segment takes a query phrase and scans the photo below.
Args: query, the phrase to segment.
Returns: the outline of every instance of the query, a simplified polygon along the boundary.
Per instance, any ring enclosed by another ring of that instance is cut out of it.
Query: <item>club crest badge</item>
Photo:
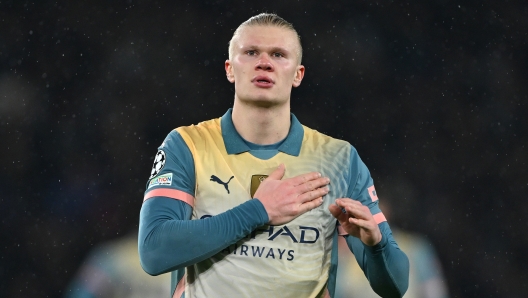
[[[153,166],[151,171],[151,175],[149,179],[151,179],[159,174],[164,167],[164,166],[166,162],[166,156],[164,151],[163,150],[159,150],[155,156]]]
[[[263,181],[269,176],[267,175],[252,175],[251,180],[250,192],[252,199],[258,188],[262,182]]]

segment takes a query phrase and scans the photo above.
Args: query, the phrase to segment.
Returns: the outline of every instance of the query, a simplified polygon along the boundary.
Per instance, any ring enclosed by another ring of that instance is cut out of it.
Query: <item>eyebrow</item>
[[[252,49],[258,49],[262,50],[263,47],[266,51],[277,52],[289,53],[292,52],[286,49],[286,48],[275,46],[268,47],[266,46],[249,45],[247,46],[243,46],[242,48],[243,50]]]

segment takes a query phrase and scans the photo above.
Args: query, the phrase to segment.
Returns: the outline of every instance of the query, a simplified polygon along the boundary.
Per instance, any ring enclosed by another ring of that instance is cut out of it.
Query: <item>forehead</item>
[[[249,26],[242,27],[234,41],[236,48],[255,47],[272,47],[283,48],[290,51],[300,51],[300,46],[296,33],[290,29],[271,25],[249,25]]]

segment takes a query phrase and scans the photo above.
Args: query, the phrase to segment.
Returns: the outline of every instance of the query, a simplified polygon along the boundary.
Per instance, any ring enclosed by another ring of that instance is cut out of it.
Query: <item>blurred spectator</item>
[[[409,287],[404,297],[407,298],[445,298],[449,297],[446,281],[443,275],[442,268],[433,246],[424,236],[399,229],[392,224],[393,235],[399,246],[408,256],[410,264],[410,270]],[[353,255],[348,248],[344,237],[339,237],[339,261],[336,288],[336,294],[335,298],[364,298],[379,297],[372,289]],[[389,204],[385,201],[380,201],[380,207],[388,219],[390,215],[390,211]]]
[[[137,230],[121,238],[104,243],[94,249],[83,263],[72,281],[65,292],[65,297],[69,298],[108,297],[136,297],[140,298],[149,297],[170,297],[170,274],[165,274],[154,277],[146,274],[140,266],[137,245]]]

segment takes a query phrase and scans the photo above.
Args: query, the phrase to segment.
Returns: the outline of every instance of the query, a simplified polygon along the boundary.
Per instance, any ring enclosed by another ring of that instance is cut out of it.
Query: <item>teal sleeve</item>
[[[403,297],[408,288],[409,276],[409,262],[405,253],[400,250],[390,231],[390,228],[387,222],[378,224],[382,233],[382,239],[380,243],[371,247],[364,244],[358,238],[351,236],[345,236],[348,246],[354,254],[359,265],[364,272],[373,290],[382,297]]]
[[[155,197],[144,202],[140,212],[140,218],[138,246],[141,264],[144,270],[151,275],[157,275],[183,268],[209,258],[228,246],[235,243],[252,232],[256,228],[265,224],[269,221],[267,214],[261,202],[255,199],[246,202],[236,207],[218,215],[198,220],[190,220],[192,209],[189,205],[181,201],[169,198]]]
[[[386,222],[381,222],[379,226],[382,236],[381,242],[371,247],[364,244],[358,238],[351,236],[345,236],[348,245],[366,276],[373,290],[382,297],[402,297],[407,290],[409,279],[409,260],[405,253],[401,251],[392,234],[389,224]],[[373,200],[367,189],[374,185],[373,181],[366,166],[361,160],[354,148],[351,153],[350,172],[349,171],[351,184],[348,193],[348,197],[359,201],[364,205],[368,206],[373,215],[381,212],[378,205],[378,200]]]
[[[155,275],[183,268],[210,257],[249,234],[256,228],[268,222],[268,216],[262,204],[257,200],[252,200],[216,216],[198,220],[191,220],[192,207],[186,203],[176,199],[156,196],[148,199],[143,203],[140,213],[138,248],[142,267],[148,274]],[[161,166],[155,160],[147,186],[146,193],[157,188],[168,188],[182,191],[191,195],[195,192],[195,172],[193,157],[183,138],[177,131],[172,130],[158,149],[158,155],[162,151],[165,159]],[[158,185],[155,178],[162,175],[172,175],[172,181],[167,185]]]
[[[194,195],[195,189],[195,173],[194,160],[191,152],[180,134],[176,130],[172,130],[167,136],[163,142],[158,148],[158,155],[162,150],[165,155],[165,160],[163,165],[160,169],[155,169],[157,164],[155,159],[150,178],[149,179],[146,185],[146,193],[157,188],[169,188],[183,191],[191,195]],[[154,183],[157,176],[169,174],[172,176],[172,182],[168,185],[159,185]]]

